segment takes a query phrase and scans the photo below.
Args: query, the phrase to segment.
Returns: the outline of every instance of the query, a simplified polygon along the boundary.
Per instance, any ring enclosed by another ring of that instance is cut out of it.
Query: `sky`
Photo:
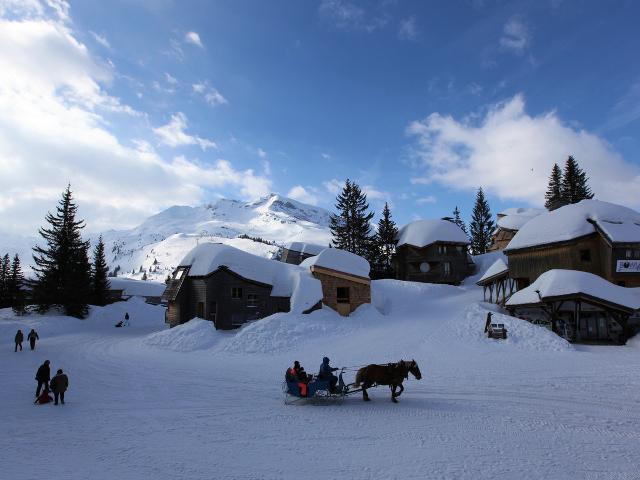
[[[347,177],[361,185],[378,215],[387,201],[397,222],[450,215],[456,205],[468,221],[478,186],[485,190],[493,213],[512,206],[542,206],[550,168],[572,154],[586,171],[596,198],[640,209],[640,35],[637,28],[640,4],[633,1],[535,1],[269,0],[172,1],[158,0],[65,1],[61,0],[0,0],[0,231],[33,236],[70,182],[89,232],[133,227],[150,215],[172,205],[201,205],[222,197],[251,200],[274,192],[332,210],[336,195]]]

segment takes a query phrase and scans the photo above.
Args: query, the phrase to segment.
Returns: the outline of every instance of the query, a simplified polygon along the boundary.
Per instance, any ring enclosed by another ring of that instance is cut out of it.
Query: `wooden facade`
[[[517,230],[509,229],[501,227],[497,227],[492,235],[492,242],[489,251],[504,250],[517,232]]]
[[[298,265],[303,261],[308,258],[314,256],[313,254],[294,250],[293,249],[283,248],[282,251],[280,261],[291,264]]]
[[[507,307],[511,314],[525,320],[548,328],[571,342],[584,343],[624,344],[630,337],[640,332],[640,313],[589,295],[581,294],[569,295],[545,298],[534,304],[509,306]]]
[[[369,278],[362,277],[315,265],[311,267],[312,275],[321,282],[323,294],[323,298],[322,303],[336,311],[343,316],[347,316],[362,304],[371,303],[371,287]]]
[[[462,243],[435,242],[422,248],[407,244],[397,247],[394,261],[396,276],[398,280],[432,283],[438,283],[458,285],[473,271],[473,265],[470,261],[467,254],[467,245]]]
[[[188,276],[188,267],[180,267],[166,291],[164,297],[167,303],[166,322],[172,327],[196,317],[212,321],[217,329],[234,329],[247,322],[265,317],[277,312],[287,312],[290,308],[289,297],[271,297],[272,286],[242,277],[226,267],[221,267],[206,276]],[[176,278],[177,273],[181,271],[180,278]]]
[[[623,261],[630,256],[635,257],[637,251],[640,259],[640,242],[628,244],[613,244],[604,236],[597,231],[588,235],[561,242],[552,243],[514,250],[505,250],[509,260],[509,276],[517,281],[518,289],[524,288],[534,281],[544,272],[554,269],[561,269],[583,271],[595,274],[617,285],[628,287],[640,287],[640,272],[618,272],[618,262]]]

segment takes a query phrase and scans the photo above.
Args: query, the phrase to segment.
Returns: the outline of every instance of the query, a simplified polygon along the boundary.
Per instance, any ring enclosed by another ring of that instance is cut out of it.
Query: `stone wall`
[[[340,287],[349,287],[349,306],[348,313],[352,312],[361,305],[367,303],[371,303],[371,291],[370,282],[367,278],[366,284],[362,281],[356,281],[343,278],[344,275],[338,276],[333,274],[329,271],[323,269],[321,270],[316,268],[313,272],[314,277],[321,281],[323,293],[323,304],[343,314],[338,307],[337,296],[337,289]]]

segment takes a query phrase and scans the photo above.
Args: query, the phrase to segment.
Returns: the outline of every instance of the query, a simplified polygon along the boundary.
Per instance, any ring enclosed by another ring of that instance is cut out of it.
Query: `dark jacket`
[[[36,375],[36,380],[44,382],[50,380],[50,369],[49,365],[43,364],[38,368]]]
[[[65,392],[67,389],[69,384],[68,377],[64,374],[58,374],[54,376],[51,380],[50,385],[50,389],[55,392],[60,393]]]
[[[23,333],[20,331],[16,333],[15,338],[15,343],[22,343],[24,338]]]
[[[32,331],[28,334],[27,338],[30,342],[31,341],[39,340],[39,337],[37,333],[38,332]]]
[[[319,372],[319,378],[325,380],[333,377],[335,376],[331,373],[337,370],[339,369],[330,367],[329,362],[323,362],[320,367]]]

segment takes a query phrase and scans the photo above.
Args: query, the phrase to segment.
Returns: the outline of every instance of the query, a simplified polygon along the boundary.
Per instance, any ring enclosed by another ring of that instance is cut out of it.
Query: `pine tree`
[[[554,210],[566,204],[563,198],[562,189],[563,180],[561,171],[556,162],[552,168],[546,193],[545,194],[545,207],[550,211]]]
[[[142,280],[145,281],[148,279],[146,271],[143,273]]]
[[[471,240],[471,248],[474,255],[483,254],[487,252],[492,240],[491,236],[494,228],[494,223],[491,217],[490,209],[482,188],[479,188],[472,214],[472,220],[470,224]]]
[[[467,228],[465,222],[461,219],[460,215],[460,211],[457,206],[456,206],[453,212],[454,215],[453,222],[454,223],[460,227],[468,237],[468,233]]]
[[[337,197],[336,209],[340,213],[331,216],[330,227],[333,237],[332,245],[336,247],[370,259],[375,256],[374,251],[374,243],[372,239],[370,222],[374,215],[369,209],[366,196],[357,184],[347,179],[343,190]]]
[[[586,199],[590,199],[594,196],[588,184],[588,178],[583,170],[579,166],[576,160],[571,156],[569,156],[565,164],[562,180],[561,191],[562,198],[565,204],[574,204]]]
[[[0,261],[0,308],[5,308],[11,306],[10,294],[9,289],[9,284],[11,267],[9,254],[5,254]]]
[[[58,204],[55,214],[48,213],[46,217],[49,228],[42,228],[38,231],[45,241],[46,247],[37,246],[33,248],[35,265],[34,269],[36,278],[32,285],[34,300],[41,312],[55,305],[61,306],[65,314],[82,318],[87,314],[91,293],[91,283],[90,264],[88,258],[88,243],[82,239],[81,232],[85,225],[83,220],[76,220],[77,206],[74,202],[69,184]]]
[[[378,227],[375,239],[378,255],[379,268],[383,271],[384,276],[392,276],[393,272],[393,256],[395,252],[395,246],[398,230],[395,223],[391,217],[391,213],[388,205],[385,201],[385,205],[380,219],[378,223]]]
[[[18,254],[15,254],[12,264],[10,275],[8,281],[8,289],[10,301],[10,305],[16,314],[21,315],[24,311],[25,296],[24,287],[24,279]]]
[[[102,236],[100,236],[94,250],[92,276],[92,302],[94,305],[103,306],[108,303],[110,285],[108,279],[108,268],[106,263],[104,245]]]

